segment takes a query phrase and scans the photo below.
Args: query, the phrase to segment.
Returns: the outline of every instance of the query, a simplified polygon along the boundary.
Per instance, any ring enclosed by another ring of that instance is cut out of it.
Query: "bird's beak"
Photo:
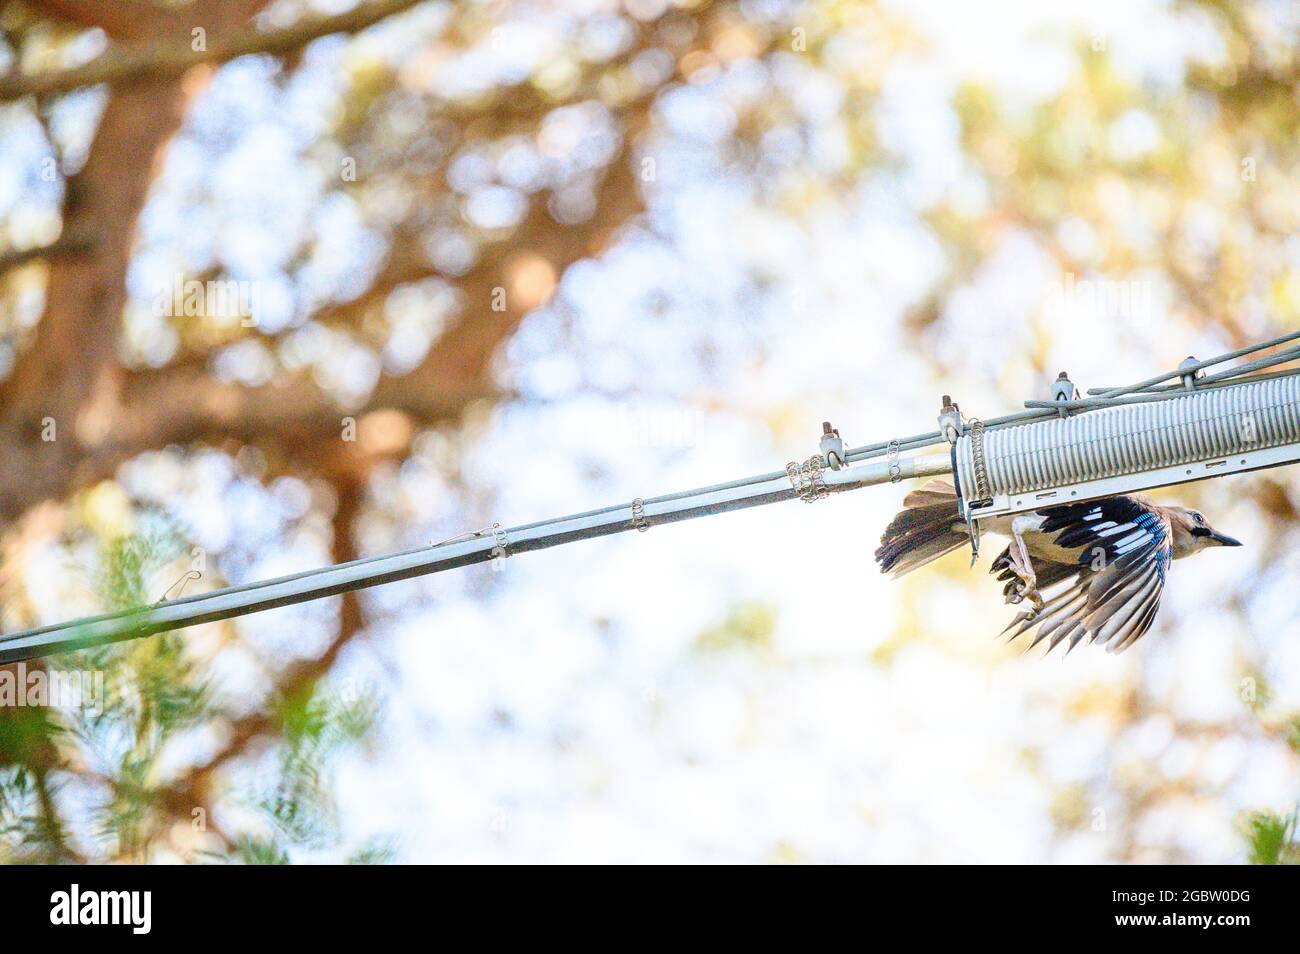
[[[1216,531],[1212,531],[1209,535],[1210,539],[1220,546],[1231,547],[1239,547],[1243,545],[1241,541]]]

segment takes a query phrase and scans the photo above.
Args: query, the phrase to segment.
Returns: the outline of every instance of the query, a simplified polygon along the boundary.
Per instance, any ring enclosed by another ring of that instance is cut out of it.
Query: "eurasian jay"
[[[1012,542],[993,562],[991,569],[1003,583],[1006,601],[1012,605],[1028,600],[1032,609],[1020,612],[1004,632],[1014,629],[1012,639],[1037,626],[1032,646],[1047,638],[1049,651],[1065,640],[1071,649],[1085,637],[1113,652],[1122,651],[1148,631],[1158,611],[1170,562],[1211,547],[1243,545],[1209,526],[1202,513],[1178,506],[1162,506],[1140,496],[1123,495],[982,521],[981,530],[1008,535]],[[905,497],[904,508],[887,527],[875,556],[883,571],[900,577],[967,543],[967,526],[959,514],[954,486],[937,479]]]

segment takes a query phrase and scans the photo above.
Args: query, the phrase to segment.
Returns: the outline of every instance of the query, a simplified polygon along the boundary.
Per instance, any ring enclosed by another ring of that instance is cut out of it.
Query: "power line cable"
[[[159,633],[321,598],[576,541],[794,499],[815,500],[833,493],[910,478],[953,473],[949,437],[939,430],[845,450],[827,424],[820,455],[773,472],[503,529],[498,524],[433,545],[162,601],[154,605],[32,628],[0,636],[0,663]],[[1205,361],[1186,360],[1179,369],[1128,386],[1106,389],[1079,400],[1026,401],[1026,410],[982,422],[982,432],[1131,404],[1168,401],[1187,395],[1189,383],[1196,391],[1300,375],[1300,370],[1263,374],[1253,374],[1300,358],[1299,346],[1202,378],[1195,377],[1205,369],[1300,338],[1297,331]],[[903,458],[900,454],[942,445],[944,452]],[[826,446],[838,447],[833,462]],[[1165,387],[1175,377],[1183,384]]]

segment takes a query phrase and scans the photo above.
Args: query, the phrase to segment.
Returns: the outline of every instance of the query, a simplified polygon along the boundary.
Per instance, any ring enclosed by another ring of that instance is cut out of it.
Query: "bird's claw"
[[[1033,609],[1033,616],[1043,609],[1045,601],[1037,586],[1022,578],[1017,580],[1015,585],[1007,595],[1005,600],[1009,604],[1018,604],[1028,599]]]

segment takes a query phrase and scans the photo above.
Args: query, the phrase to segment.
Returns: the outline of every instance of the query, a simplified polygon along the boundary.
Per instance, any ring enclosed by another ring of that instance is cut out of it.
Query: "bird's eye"
[[[1201,513],[1193,511],[1191,515],[1196,523],[1201,524],[1205,524],[1205,518]]]

